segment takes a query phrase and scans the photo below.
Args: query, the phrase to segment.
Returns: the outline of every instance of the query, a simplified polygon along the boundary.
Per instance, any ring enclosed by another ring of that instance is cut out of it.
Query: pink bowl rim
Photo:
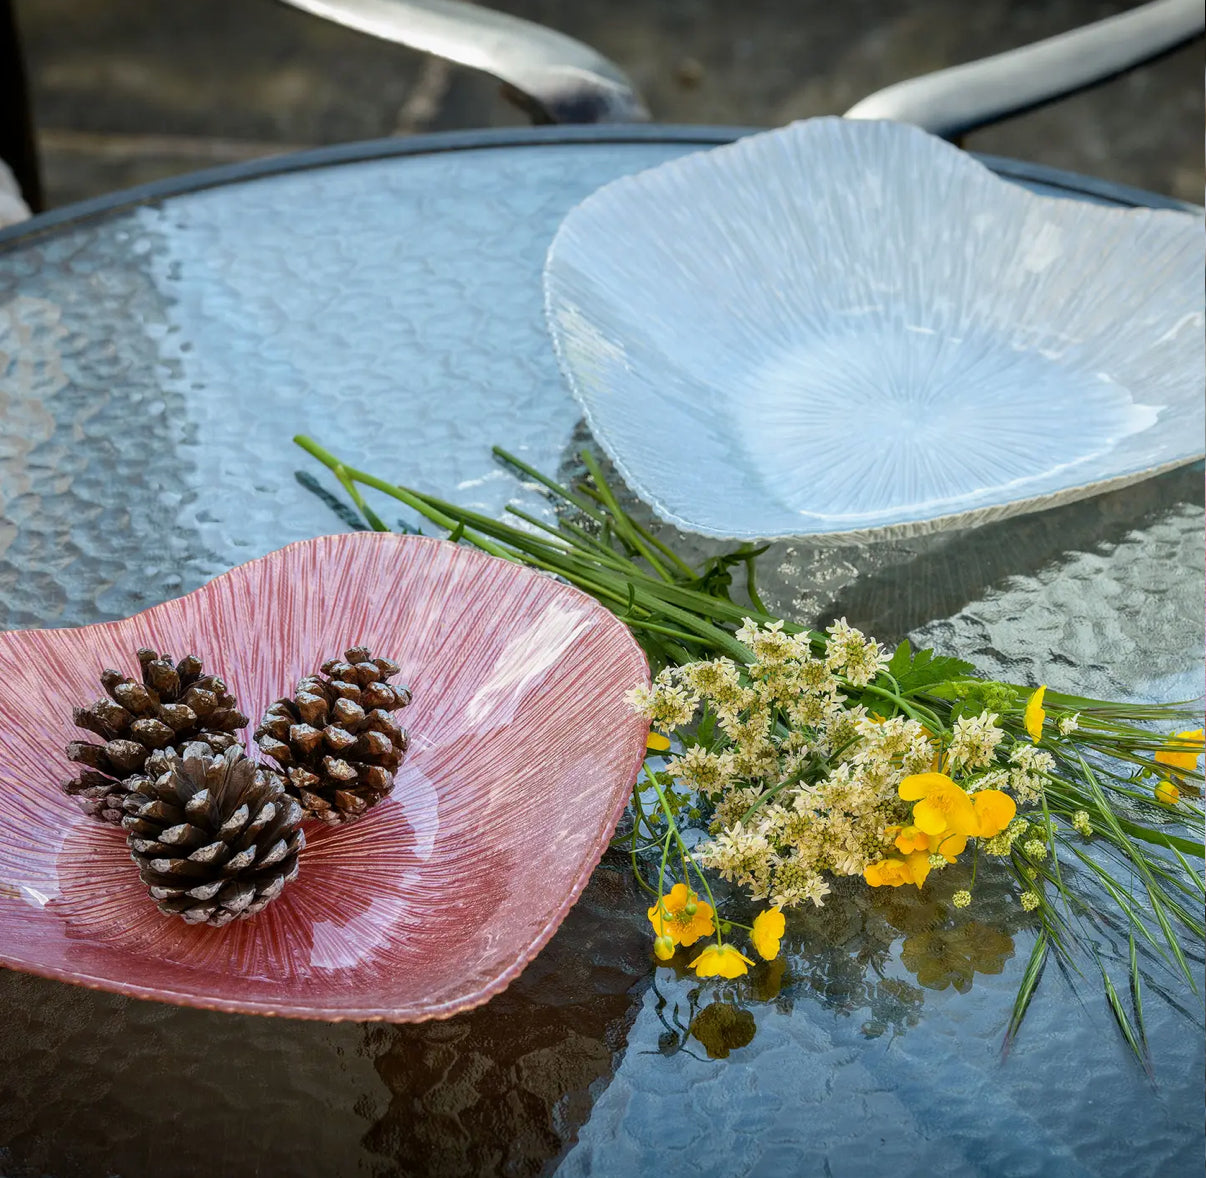
[[[0,965],[15,971],[109,993],[196,1009],[334,1023],[351,1022],[391,1022],[401,1024],[444,1020],[482,1006],[509,987],[552,938],[579,897],[607,849],[610,839],[623,813],[645,757],[647,734],[634,728],[630,781],[618,791],[616,800],[565,893],[562,903],[509,967],[474,992],[420,1011],[399,1012],[377,1007],[332,1009],[313,1005],[282,1006],[258,999],[208,998],[194,993],[113,981],[93,975],[33,963],[7,955],[0,946]],[[330,534],[294,542],[224,571],[190,592],[122,618],[75,627],[39,628],[0,631],[0,643],[11,642],[14,636],[60,629],[106,630],[195,596],[208,594],[214,585],[263,563],[280,559],[284,554],[335,539],[357,544],[393,544],[452,549],[457,555],[451,559],[479,563],[503,562],[517,579],[549,582],[559,593],[584,604],[604,625],[616,627],[649,676],[647,657],[630,630],[614,614],[587,593],[552,576],[445,539],[401,533],[368,531]]]

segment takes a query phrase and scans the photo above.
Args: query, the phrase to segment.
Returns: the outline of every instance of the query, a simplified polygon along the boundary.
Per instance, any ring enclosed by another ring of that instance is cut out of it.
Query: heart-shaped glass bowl
[[[634,491],[664,519],[687,531],[738,539],[810,536],[838,539],[924,532],[1033,510],[1126,484],[1199,458],[1203,449],[1203,221],[1187,212],[1115,209],[1037,194],[1005,181],[948,143],[907,125],[821,118],[742,140],[609,183],[569,213],[550,248],[545,271],[546,313],[561,365],[596,437]]]
[[[624,625],[591,598],[551,579],[447,541],[362,532],[301,542],[230,571],[195,592],[124,620],[81,628],[0,632],[0,964],[131,995],[210,1008],[311,1018],[410,1021],[444,1017],[480,1004],[505,987],[549,939],[579,894],[614,830],[642,761],[647,727],[623,702],[626,689],[649,680],[644,656]],[[401,716],[412,742],[391,794],[360,820],[335,828],[311,824],[298,878],[257,917],[215,929],[160,915],[140,882],[121,831],[86,817],[58,783],[73,774],[62,747],[82,734],[72,726],[72,707],[93,701],[105,666],[137,673],[136,648],[196,654],[226,681],[252,720],[325,660],[358,643],[396,659],[415,698]]]

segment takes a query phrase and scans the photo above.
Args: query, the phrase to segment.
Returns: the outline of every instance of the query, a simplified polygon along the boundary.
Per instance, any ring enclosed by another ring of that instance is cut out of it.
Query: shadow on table
[[[905,1033],[919,1021],[926,990],[967,990],[979,975],[999,973],[1013,954],[1012,932],[1028,918],[981,874],[975,908],[959,913],[950,904],[950,893],[967,882],[956,868],[940,873],[934,886],[872,892],[853,879],[820,908],[790,914],[784,954],[777,962],[761,963],[744,979],[702,982],[689,969],[686,949],[655,971],[645,902],[622,857],[606,860],[553,939],[510,988],[479,1009],[439,1023],[341,1025],[199,1011],[94,992],[0,970],[0,1174],[192,1178],[193,1174],[379,1175],[382,1178],[514,1177],[550,1173],[570,1148],[629,1052],[716,1060],[710,1067],[741,1066],[743,1050],[767,1013],[820,1008],[849,1020],[867,1038]],[[665,1061],[667,1086],[683,1082],[669,1059]]]
[[[1034,576],[1046,568],[1056,568],[1074,553],[1109,551],[1134,533],[1153,528],[1183,509],[1200,512],[1204,498],[1202,463],[1196,462],[1125,488],[1064,505],[969,528],[947,530],[926,535],[853,544],[814,543],[806,539],[772,542],[758,561],[758,591],[772,614],[821,627],[840,616],[887,644],[895,644],[922,625],[951,616],[1000,587],[1008,579]],[[694,565],[738,547],[738,543],[684,533],[661,521],[631,492],[581,420],[563,452],[556,478],[569,487],[588,476],[579,452],[589,448],[617,492],[622,506]],[[733,586],[734,599],[741,600],[742,588],[737,577]]]
[[[605,865],[597,869],[583,895],[547,947],[506,991],[475,1011],[436,1023],[368,1028],[365,1047],[392,1096],[389,1108],[364,1138],[367,1149],[390,1160],[400,1176],[533,1175],[545,1172],[573,1144],[599,1090],[607,1085],[621,1057],[649,975],[650,939],[637,889],[625,868]]]
[[[1132,533],[1152,527],[1180,507],[1203,505],[1202,465],[1195,463],[1124,489],[1070,504],[977,527],[900,542],[887,542],[884,547],[897,546],[899,560],[843,588],[826,610],[824,621],[843,616],[854,618],[883,641],[895,642],[933,619],[951,616],[1009,578],[1035,575],[1046,566],[1058,565],[1067,554],[1112,549]]]
[[[391,1094],[390,1106],[365,1137],[365,1147],[407,1176],[532,1175],[551,1172],[569,1148],[631,1045],[629,1032],[652,984],[654,1013],[662,1025],[655,1053],[723,1060],[754,1041],[761,1012],[769,1006],[788,1014],[799,1002],[858,1019],[863,1037],[903,1033],[919,1021],[926,990],[969,991],[977,974],[1000,974],[1015,952],[1012,932],[1029,920],[1011,899],[1006,880],[982,881],[977,890],[980,918],[954,909],[949,897],[969,880],[957,867],[932,886],[872,892],[858,880],[840,882],[823,908],[791,912],[782,956],[737,980],[701,982],[688,967],[695,950],[684,949],[654,972],[644,905],[623,863],[602,866],[556,936],[517,982],[483,1008],[444,1022],[368,1029],[365,1047]]]

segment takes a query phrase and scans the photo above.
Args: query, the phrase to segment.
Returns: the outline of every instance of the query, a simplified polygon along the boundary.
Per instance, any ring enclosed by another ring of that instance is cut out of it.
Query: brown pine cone
[[[122,801],[129,791],[125,780],[142,772],[149,753],[159,749],[182,749],[187,742],[202,741],[217,753],[237,743],[232,733],[248,725],[248,718],[238,711],[223,679],[202,673],[202,660],[191,654],[174,665],[170,657],[144,647],[136,653],[142,669],[141,682],[110,668],[103,671],[100,680],[108,696],[85,708],[74,709],[74,724],[101,737],[103,744],[75,740],[66,746],[68,758],[87,767],[80,775],[62,784],[65,791],[79,799],[87,813],[103,821],[120,825],[123,816]]]
[[[215,754],[206,744],[188,743],[182,755],[158,750],[146,759],[147,774],[131,778],[122,822],[133,859],[160,911],[192,923],[207,923],[216,927],[257,914],[298,875],[298,856],[305,844],[300,805],[287,793],[280,775],[248,759],[237,746]]]
[[[334,825],[357,818],[392,791],[394,776],[409,743],[405,732],[389,714],[411,703],[410,690],[386,682],[401,670],[391,659],[372,658],[367,647],[349,648],[343,660],[331,660],[321,665],[322,676],[310,676],[299,681],[295,697],[279,700],[268,708],[254,736],[260,748],[280,764],[288,780],[289,791],[298,798],[306,815]]]

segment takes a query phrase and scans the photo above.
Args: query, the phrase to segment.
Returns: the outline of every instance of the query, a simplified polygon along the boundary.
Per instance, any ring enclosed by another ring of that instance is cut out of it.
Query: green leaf
[[[702,718],[697,727],[692,744],[701,745],[707,749],[711,749],[716,728],[716,717],[710,708],[705,708]]]
[[[887,667],[888,672],[894,677],[898,679],[906,673],[910,666],[912,659],[911,644],[906,637],[896,649]]]
[[[888,667],[896,679],[903,694],[911,694],[934,685],[967,678],[975,670],[971,663],[949,656],[936,656],[932,649],[925,649],[911,654],[907,641],[901,644]],[[905,650],[905,657],[897,663],[901,650]]]

